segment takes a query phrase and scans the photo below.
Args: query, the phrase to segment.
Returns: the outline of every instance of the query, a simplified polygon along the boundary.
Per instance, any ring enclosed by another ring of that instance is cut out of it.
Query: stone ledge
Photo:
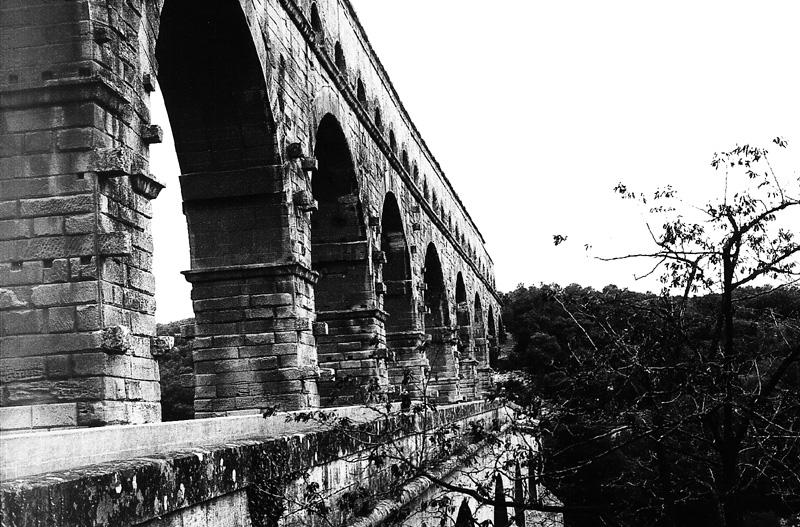
[[[170,451],[171,445],[146,444],[153,454],[124,458],[86,467],[47,473],[4,482],[1,487],[3,525],[22,527],[46,524],[65,526],[94,525],[135,525],[246,488],[256,478],[272,479],[290,475],[360,452],[364,448],[354,434],[331,430],[319,430],[320,425],[314,421],[286,423],[287,414],[278,414],[268,419],[257,416],[234,418],[208,419],[222,426],[215,444]],[[432,426],[475,418],[499,418],[499,405],[483,402],[471,402],[442,407],[430,413]],[[267,437],[262,430],[259,438],[225,440],[224,432],[231,433],[227,425],[237,419],[254,423],[282,422],[287,425],[280,436]],[[376,419],[377,411],[364,407],[333,409],[367,426],[375,432],[387,426],[386,419]],[[138,427],[107,427],[134,433],[136,428],[162,428],[177,432],[194,422],[185,421]],[[105,429],[73,431],[84,434],[84,441],[96,448]],[[416,415],[413,430],[419,431],[420,418]],[[190,436],[195,438],[205,436],[195,433]]]
[[[188,282],[195,283],[213,281],[222,281],[243,279],[255,277],[265,277],[290,275],[299,277],[314,285],[319,277],[319,273],[300,262],[292,262],[288,263],[248,264],[203,268],[188,270],[182,272]]]
[[[304,432],[314,428],[286,422],[286,417],[297,412],[288,412],[274,415],[266,419],[258,415],[213,418],[137,425],[116,425],[87,429],[83,429],[5,434],[0,442],[0,481],[30,476],[51,471],[71,470],[83,466],[184,448],[188,448],[198,444],[198,437],[208,444],[247,439],[273,437]],[[367,407],[351,407],[329,408],[324,410],[356,420],[367,421],[381,415],[377,411]],[[462,415],[471,415],[495,407],[483,400],[440,408],[444,412]]]

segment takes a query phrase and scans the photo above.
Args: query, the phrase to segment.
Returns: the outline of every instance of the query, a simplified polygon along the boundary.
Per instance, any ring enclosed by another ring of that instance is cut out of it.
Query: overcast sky
[[[800,165],[800,30],[800,1],[655,1],[425,0],[352,0],[363,26],[413,120],[481,230],[495,263],[498,289],[508,291],[520,283],[579,283],[599,287],[611,283],[640,290],[657,289],[654,284],[634,280],[634,274],[646,270],[646,264],[603,263],[593,257],[618,254],[648,246],[643,216],[611,192],[618,181],[643,191],[671,182],[685,196],[699,202],[721,187],[709,164],[714,152],[745,142],[767,145],[776,134],[787,138],[794,147],[778,168],[795,176]],[[179,272],[188,268],[188,245],[180,209],[179,170],[168,141],[153,149],[153,169],[169,186],[155,202],[155,265],[159,322],[192,315],[188,286]],[[156,96],[154,121],[167,128],[165,115]],[[551,241],[554,234],[568,235],[567,241],[556,248]]]

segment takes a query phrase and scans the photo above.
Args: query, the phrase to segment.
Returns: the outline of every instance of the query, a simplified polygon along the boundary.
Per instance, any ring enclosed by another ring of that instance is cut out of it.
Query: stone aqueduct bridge
[[[313,481],[332,505],[355,490],[384,488],[388,472],[361,457],[365,447],[334,431],[286,422],[293,412],[328,406],[370,428],[400,417],[375,419],[361,403],[365,396],[382,401],[402,390],[446,403],[406,430],[398,442],[417,452],[426,427],[438,424],[461,429],[506,427],[511,410],[478,401],[491,385],[490,368],[502,329],[492,263],[478,229],[409,118],[347,0],[0,0],[0,476],[1,526],[80,525],[311,525],[323,521],[293,504]],[[192,298],[196,321],[182,333],[192,342],[196,415],[207,419],[160,424],[159,355],[170,342],[155,335],[152,202],[164,185],[148,170],[149,145],[161,140],[161,130],[150,118],[150,96],[155,89],[163,91],[182,173],[180,182],[190,239]],[[376,525],[398,521],[397,510],[434,497],[429,482],[419,481],[393,503],[376,503],[373,514],[356,518],[350,509],[333,506],[334,524]],[[462,458],[449,459],[436,469],[443,479],[458,482]],[[484,455],[489,444],[466,446],[473,455]],[[270,419],[260,417],[263,410],[281,411]],[[531,439],[511,434],[511,443]]]
[[[237,415],[275,406],[282,410],[355,403],[362,393],[393,393],[407,378],[417,379],[430,367],[430,383],[422,389],[415,381],[405,386],[448,403],[478,398],[490,383],[489,370],[501,324],[492,264],[480,233],[404,109],[347,0],[2,0],[0,11],[0,313],[1,414],[4,430],[156,422],[160,420],[158,367],[154,356],[164,343],[155,338],[153,256],[151,203],[163,186],[148,168],[149,145],[161,140],[161,128],[150,120],[151,91],[163,91],[181,169],[180,182],[190,239],[191,269],[183,273],[191,283],[195,322],[185,333],[193,339],[196,415],[204,417]]]

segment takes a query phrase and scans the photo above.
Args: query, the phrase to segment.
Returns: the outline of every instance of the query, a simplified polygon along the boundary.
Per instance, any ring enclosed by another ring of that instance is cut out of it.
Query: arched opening
[[[480,296],[476,292],[474,300],[473,322],[472,325],[473,336],[475,343],[476,360],[481,364],[486,364],[487,358],[486,359],[487,348],[486,335],[484,321],[484,313]]]
[[[346,73],[346,63],[345,58],[342,47],[339,41],[336,41],[334,48],[334,61],[335,65],[340,72],[341,73]]]
[[[333,115],[327,114],[321,121],[317,130],[315,154],[318,161],[318,169],[312,180],[312,193],[318,204],[318,210],[312,215],[311,228],[312,254],[312,266],[320,275],[315,290],[315,304],[318,312],[367,307],[370,290],[368,277],[366,228],[359,198],[355,169],[345,136],[339,123]]]
[[[493,368],[497,368],[497,362],[499,354],[499,344],[495,327],[495,316],[493,306],[490,305],[488,311],[488,328],[487,332],[488,338],[488,365]]]
[[[415,183],[418,183],[419,179],[419,170],[417,165],[414,161],[412,168],[412,175]]]
[[[379,108],[375,108],[374,119],[375,125],[379,130],[383,131],[383,124],[382,119],[381,112]]]
[[[470,326],[471,324],[470,317],[469,304],[467,300],[467,295],[462,272],[457,273],[455,298],[456,304],[456,314],[458,330],[459,344],[459,351],[463,352],[468,350],[472,338]]]
[[[395,135],[393,130],[390,130],[389,135],[389,141],[390,149],[394,152],[396,153],[397,149],[397,145]]]
[[[167,0],[161,14],[160,34],[155,52],[159,65],[159,80],[174,135],[176,151],[182,172],[187,173],[231,170],[279,163],[274,126],[266,100],[266,84],[249,29],[238,3],[188,0]]]
[[[430,200],[429,199],[429,189],[427,180],[426,179],[423,183],[423,196],[426,201]]]
[[[316,320],[328,324],[328,333],[316,337],[318,361],[321,367],[335,369],[335,380],[318,382],[321,405],[327,406],[368,402],[379,393],[378,386],[386,386],[385,371],[381,375],[378,361],[372,353],[380,342],[382,336],[371,329],[382,325],[382,320],[376,320],[373,312],[375,307],[374,280],[370,270],[370,253],[356,175],[350,149],[340,124],[332,114],[326,114],[317,128],[315,154],[319,166],[312,179],[312,192],[318,203],[318,209],[311,217],[311,252],[312,268],[320,274],[314,289]]]
[[[401,155],[401,159],[402,165],[403,167],[406,172],[410,172],[409,158],[407,152],[404,148]]]
[[[311,6],[310,15],[310,22],[313,30],[318,33],[322,30],[322,24],[316,2],[312,2]]]
[[[385,262],[382,267],[383,282],[386,286],[386,292],[384,296],[384,310],[389,313],[386,325],[387,339],[391,333],[409,331],[414,328],[414,319],[411,274],[410,256],[403,228],[401,213],[395,195],[390,192],[385,196],[381,219],[381,249],[385,255]]]
[[[364,106],[366,106],[367,102],[364,85],[361,79],[362,78],[358,78],[357,83],[357,98],[358,102]]]
[[[158,66],[158,80],[174,139],[175,152],[181,173],[180,184],[189,237],[192,296],[196,298],[214,298],[214,302],[194,302],[195,326],[206,335],[218,335],[219,320],[224,318],[229,326],[247,325],[254,332],[263,332],[262,327],[271,326],[275,315],[224,309],[234,294],[216,270],[275,261],[291,253],[291,247],[284,242],[289,232],[281,229],[284,212],[275,196],[269,194],[274,187],[272,166],[281,164],[261,61],[253,42],[253,37],[239,2],[204,0],[167,0],[161,9],[155,53]],[[233,388],[230,379],[207,374],[203,389],[194,393],[195,417],[206,417],[260,406],[249,397],[224,398],[220,394]],[[194,357],[195,372],[206,374],[225,371],[223,363],[228,359],[198,351]],[[244,389],[277,394],[278,387],[262,382],[254,370],[239,370],[239,379],[249,379]],[[282,408],[296,408],[308,403],[307,395],[283,390]],[[259,278],[262,287],[272,286],[275,277]],[[137,253],[132,260],[139,262],[141,254]]]
[[[426,251],[424,271],[425,293],[425,302],[426,310],[425,323],[426,329],[438,328],[449,326],[450,322],[450,315],[445,292],[443,273],[437,249],[433,243],[430,243]]]
[[[424,275],[425,291],[424,295],[425,307],[425,331],[429,338],[426,352],[430,367],[429,390],[431,396],[440,401],[454,401],[459,399],[458,380],[458,363],[455,355],[454,336],[450,326],[450,315],[441,263],[435,244],[429,243],[425,257]]]

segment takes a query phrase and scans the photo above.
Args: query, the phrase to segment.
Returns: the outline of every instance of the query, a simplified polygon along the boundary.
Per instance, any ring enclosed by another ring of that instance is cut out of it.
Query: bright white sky
[[[776,134],[789,139],[792,153],[778,168],[790,176],[800,167],[800,71],[798,67],[800,2],[761,0],[757,2],[724,1],[560,0],[352,0],[363,26],[412,118],[481,230],[495,262],[498,288],[506,292],[520,283],[577,283],[599,287],[611,283],[640,290],[658,289],[653,283],[636,282],[634,274],[646,270],[646,264],[603,263],[593,256],[623,254],[648,245],[642,215],[611,192],[619,180],[639,191],[670,183],[698,203],[719,186],[709,163],[714,152],[745,142],[766,146]],[[189,267],[185,221],[180,212],[179,170],[169,141],[153,149],[152,168],[169,186],[155,202],[155,237],[158,321],[192,316],[188,285],[179,272]],[[167,128],[164,110],[156,108],[154,121]],[[552,235],[568,234],[567,242],[554,248]]]

